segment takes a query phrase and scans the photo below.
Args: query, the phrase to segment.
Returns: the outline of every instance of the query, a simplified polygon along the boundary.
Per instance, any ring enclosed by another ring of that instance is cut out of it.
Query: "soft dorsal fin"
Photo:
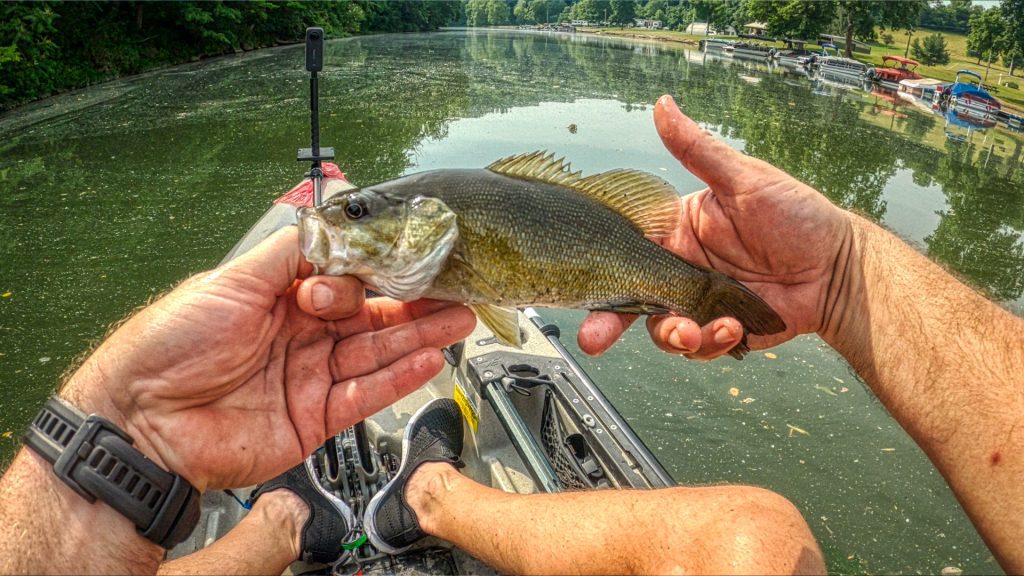
[[[636,170],[618,169],[582,178],[579,171],[572,172],[569,163],[544,151],[506,157],[493,163],[486,168],[493,172],[516,178],[540,181],[567,187],[587,195],[627,218],[648,237],[657,238],[668,236],[678,224],[681,213],[681,202],[678,194],[672,186],[657,176]]]

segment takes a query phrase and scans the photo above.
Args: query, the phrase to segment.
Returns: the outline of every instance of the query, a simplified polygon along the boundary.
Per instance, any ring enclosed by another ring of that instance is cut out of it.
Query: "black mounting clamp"
[[[321,148],[319,140],[319,114],[318,73],[323,69],[324,53],[324,32],[322,28],[316,27],[311,27],[306,29],[305,56],[305,68],[310,74],[310,108],[311,130],[311,147],[298,149],[297,160],[301,162],[311,162],[310,171],[305,175],[313,180],[314,188],[314,206],[319,206],[322,202],[322,184],[323,174],[321,161],[334,159],[336,153],[332,147]]]

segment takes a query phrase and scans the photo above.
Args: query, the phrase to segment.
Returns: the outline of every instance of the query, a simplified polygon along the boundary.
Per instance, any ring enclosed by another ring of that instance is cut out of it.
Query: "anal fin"
[[[477,316],[494,334],[500,343],[518,348],[522,348],[522,342],[518,319],[518,314],[515,308],[505,308],[489,304],[470,304],[469,306]]]

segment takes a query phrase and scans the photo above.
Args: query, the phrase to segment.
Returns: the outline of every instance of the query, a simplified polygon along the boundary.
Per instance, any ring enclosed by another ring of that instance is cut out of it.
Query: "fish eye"
[[[367,214],[367,210],[364,203],[361,201],[351,201],[345,208],[345,212],[347,217],[352,220],[358,220]]]

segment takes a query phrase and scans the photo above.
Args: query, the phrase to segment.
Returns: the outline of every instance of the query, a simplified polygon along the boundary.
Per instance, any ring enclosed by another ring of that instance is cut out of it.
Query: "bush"
[[[881,37],[884,44],[888,45],[892,45],[894,41],[894,38],[892,34],[888,33],[884,33]]]
[[[1019,84],[1016,82],[1008,82],[1010,81],[1002,83],[1004,86],[1013,89],[1019,89]]]
[[[928,66],[942,64],[948,64],[950,60],[950,55],[944,38],[939,32],[925,37],[923,44],[919,42],[919,38],[914,38],[911,47],[911,53],[913,57],[924,65]]]

